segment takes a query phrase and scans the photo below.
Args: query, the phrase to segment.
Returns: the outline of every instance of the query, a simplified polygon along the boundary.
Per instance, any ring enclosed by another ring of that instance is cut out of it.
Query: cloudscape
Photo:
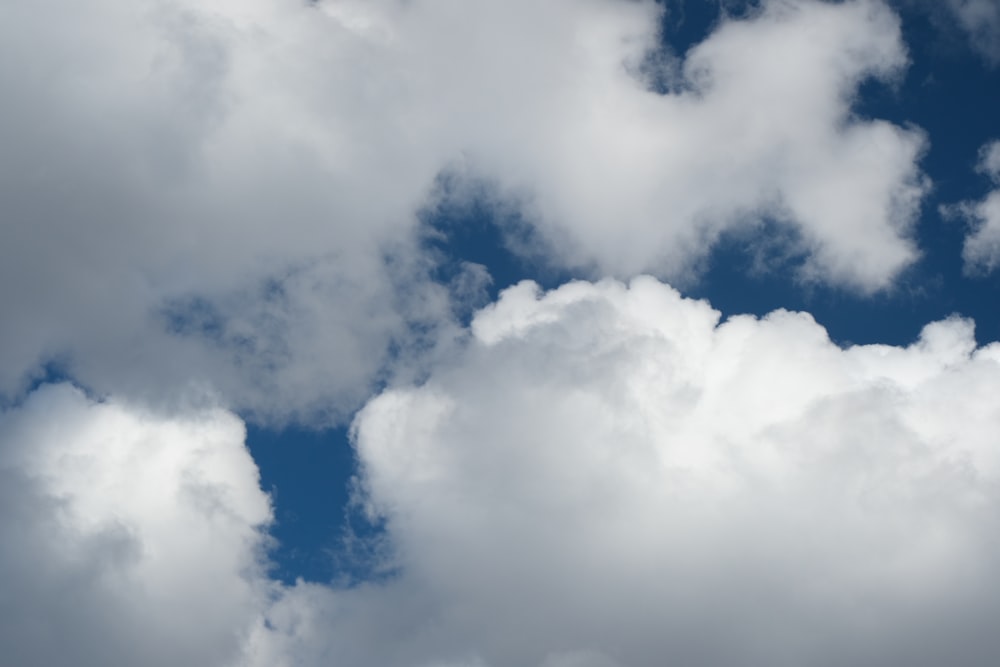
[[[21,666],[363,667],[994,666],[1000,658],[1000,314],[1000,7],[996,0],[268,0],[6,1],[0,10],[0,663]]]

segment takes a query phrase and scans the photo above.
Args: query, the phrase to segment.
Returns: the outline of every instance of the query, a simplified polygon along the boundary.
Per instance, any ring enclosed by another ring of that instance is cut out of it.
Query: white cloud
[[[305,3],[258,1],[246,3],[168,1],[151,5],[105,0],[83,8],[74,3],[5,3],[0,20],[0,85],[10,101],[0,133],[5,149],[0,165],[5,224],[0,253],[0,297],[9,323],[0,335],[0,385],[9,394],[40,359],[65,360],[83,381],[102,390],[168,394],[194,379],[217,386],[232,404],[248,410],[294,413],[318,402],[339,416],[363,400],[392,340],[405,334],[408,321],[442,317],[432,285],[422,299],[407,299],[398,284],[419,295],[422,270],[408,237],[416,210],[444,158],[414,144],[393,112],[392,91],[371,83],[359,64],[379,70],[378,60],[364,61],[367,46]],[[177,305],[199,303],[213,315],[203,332],[169,325],[163,311],[172,309],[175,320],[202,316]],[[398,256],[390,270],[382,259],[387,253]]]
[[[970,323],[956,318],[930,324],[914,345],[838,348],[807,314],[778,311],[760,320],[742,315],[718,324],[719,313],[647,277],[626,286],[616,282],[574,283],[544,295],[524,282],[477,316],[468,348],[419,387],[391,389],[371,402],[356,420],[356,440],[370,509],[384,519],[401,568],[396,579],[343,592],[305,585],[289,590],[254,637],[259,664],[321,664],[335,656],[354,665],[623,665],[689,664],[750,665],[988,664],[1000,649],[992,625],[1000,598],[993,526],[1000,515],[1000,455],[994,435],[999,429],[1000,346],[976,348]]]
[[[945,215],[956,215],[968,221],[971,227],[963,245],[963,257],[966,272],[972,274],[993,272],[1000,263],[1000,140],[985,145],[981,150],[978,170],[988,176],[998,188],[989,193],[983,200],[976,202],[965,202],[944,208]]]
[[[991,623],[1000,609],[993,526],[1000,511],[1000,454],[993,436],[999,428],[1000,346],[976,347],[969,322],[955,318],[929,325],[914,345],[838,348],[808,314],[779,311],[761,319],[740,315],[720,324],[718,312],[648,277],[628,284],[574,282],[547,294],[524,282],[477,314],[462,354],[443,360],[424,385],[390,389],[367,404],[354,425],[365,504],[384,521],[394,575],[347,589],[303,583],[284,588],[264,577],[261,528],[272,518],[238,420],[229,412],[182,406],[172,416],[118,401],[95,403],[68,386],[44,387],[0,417],[0,577],[9,591],[0,602],[5,656],[18,664],[172,664],[280,667],[317,665],[483,667],[513,664],[547,667],[635,667],[664,663],[766,665],[986,665],[999,648]]]
[[[688,278],[724,230],[750,230],[766,218],[786,226],[794,240],[792,251],[806,255],[803,276],[872,291],[886,287],[899,270],[915,258],[915,250],[907,237],[924,185],[916,166],[924,141],[920,132],[853,116],[851,109],[859,83],[866,78],[894,79],[907,64],[896,17],[879,2],[818,3],[807,2],[764,2],[764,9],[748,20],[726,22],[685,57],[681,89],[666,95],[653,95],[621,67],[598,70],[591,76],[554,77],[534,108],[533,96],[519,91],[505,94],[490,80],[468,81],[486,99],[518,99],[526,116],[513,136],[498,132],[472,139],[479,148],[472,155],[514,192],[528,192],[528,207],[561,260],[620,276],[647,270],[670,278]],[[655,39],[648,24],[645,33],[635,28],[634,50],[618,59],[634,63]],[[500,110],[490,126],[503,128],[515,121]],[[583,48],[573,42],[560,51],[570,53]],[[566,67],[579,72],[587,60]]]
[[[442,170],[487,181],[506,205],[522,205],[553,263],[607,273],[692,277],[720,236],[775,221],[803,261],[799,275],[868,291],[883,289],[917,254],[909,229],[926,186],[916,165],[926,141],[920,132],[852,114],[857,88],[868,77],[891,83],[907,66],[897,18],[877,0],[771,0],[747,20],[727,22],[682,59],[656,53],[661,4],[618,0],[293,2],[278,0],[13,2],[0,4],[0,85],[5,101],[0,178],[4,222],[0,247],[0,395],[16,395],[50,358],[104,395],[149,399],[160,413],[118,399],[95,403],[68,386],[43,388],[0,416],[0,612],[5,658],[17,664],[151,665],[507,665],[601,667],[707,661],[712,664],[940,663],[957,642],[996,649],[986,623],[998,609],[986,525],[995,515],[997,348],[975,350],[967,324],[955,319],[931,326],[913,347],[837,349],[807,315],[784,313],[717,324],[718,313],[655,282],[572,284],[543,297],[524,283],[476,318],[468,347],[454,360],[432,349],[455,333],[447,289],[430,281],[432,261],[419,250],[417,215]],[[262,421],[340,419],[362,401],[389,365],[402,374],[426,362],[437,366],[426,385],[391,390],[371,402],[355,423],[367,501],[386,521],[399,576],[346,591],[307,583],[281,589],[262,572],[263,528],[272,516],[233,413],[175,406],[191,384]],[[666,94],[649,90],[646,71],[651,57],[675,75]],[[455,284],[471,295],[483,280],[472,270]]]
[[[243,444],[244,426],[233,414],[219,410],[194,411],[182,416],[162,416],[119,402],[94,403],[68,385],[47,386],[33,393],[24,404],[0,414],[0,578],[5,593],[0,597],[0,642],[5,663],[28,667],[66,664],[107,667],[138,665],[222,666],[237,658],[268,592],[262,565],[267,538],[261,531],[272,517],[268,498],[259,488],[256,468]]]
[[[880,2],[771,2],[751,20],[726,23],[685,60],[683,89],[664,96],[647,90],[639,72],[658,39],[659,4],[610,0],[486,3],[455,0],[303,3],[274,0],[195,2],[175,0],[140,6],[122,0],[40,3],[14,0],[0,9],[0,86],[8,103],[1,129],[0,188],[5,221],[0,253],[0,298],[7,322],[0,336],[0,389],[10,395],[47,359],[63,360],[80,380],[102,391],[168,395],[193,380],[212,385],[235,407],[270,419],[341,417],[362,400],[396,345],[412,330],[449,326],[447,297],[427,279],[427,263],[413,242],[416,215],[441,170],[469,170],[494,182],[501,197],[517,197],[552,248],[548,260],[618,273],[649,270],[665,276],[688,276],[723,230],[752,226],[762,216],[778,219],[793,231],[805,276],[875,291],[916,256],[907,231],[923,188],[915,164],[924,143],[920,132],[850,115],[857,84],[867,77],[893,79],[907,63],[895,17]]]

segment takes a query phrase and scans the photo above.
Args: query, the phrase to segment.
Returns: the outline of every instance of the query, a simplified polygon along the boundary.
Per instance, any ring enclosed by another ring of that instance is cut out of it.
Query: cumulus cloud
[[[532,282],[519,284],[475,317],[466,351],[438,369],[424,385],[387,391],[364,407],[354,427],[368,509],[384,520],[400,572],[393,580],[341,592],[306,584],[288,590],[253,636],[257,664],[321,664],[334,658],[356,665],[757,665],[989,665],[1000,649],[993,626],[999,598],[994,524],[1000,514],[997,392],[1000,388],[1000,346],[976,347],[970,322],[957,318],[929,324],[913,345],[839,348],[808,314],[778,311],[760,319],[743,315],[720,322],[718,312],[648,277],[624,283],[573,283],[543,295]]]
[[[185,405],[168,414],[118,400],[96,402],[68,385],[45,386],[0,416],[0,577],[9,593],[0,600],[5,657],[18,664],[312,666],[339,663],[361,666],[442,666],[635,667],[675,663],[761,665],[987,665],[1000,649],[992,625],[1000,605],[993,525],[1000,514],[1000,455],[994,435],[1000,427],[1000,345],[976,347],[971,322],[956,318],[930,324],[910,347],[838,347],[808,314],[777,311],[763,318],[736,316],[725,320],[705,302],[687,299],[651,277],[630,282],[571,283],[544,295],[530,281],[516,285],[474,317],[461,353],[441,360],[425,383],[388,389],[359,412],[353,433],[359,461],[359,502],[384,529],[385,578],[348,588],[300,582],[288,588],[266,579],[263,528],[272,518],[237,417],[226,411]]]
[[[272,519],[269,499],[259,488],[256,468],[243,444],[244,428],[239,418],[222,410],[193,410],[177,416],[159,415],[122,402],[93,402],[69,384],[39,388],[21,405],[0,414],[0,578],[5,593],[0,597],[0,641],[4,663],[28,667],[67,664],[87,666],[165,665],[222,666],[237,659],[269,592],[264,571],[265,526]]]
[[[450,287],[434,282],[435,259],[422,248],[419,211],[439,196],[440,175],[483,183],[502,206],[520,209],[546,262],[576,270],[691,279],[724,234],[776,229],[801,278],[878,291],[918,255],[909,230],[926,187],[917,165],[926,140],[920,131],[857,115],[852,108],[863,81],[894,82],[908,62],[896,17],[879,1],[770,0],[742,20],[727,20],[684,55],[660,44],[661,3],[608,0],[533,2],[279,0],[12,2],[0,6],[1,143],[0,396],[15,401],[0,417],[0,634],[7,661],[21,665],[455,665],[601,667],[705,661],[716,664],[854,664],[938,659],[958,641],[995,649],[983,624],[996,613],[984,522],[996,515],[994,433],[997,349],[976,349],[966,322],[933,324],[912,348],[836,348],[806,315],[785,313],[725,322],[707,304],[685,300],[655,280],[571,284],[545,296],[523,283],[458,331],[454,300],[477,294],[487,277],[471,265]],[[181,401],[191,387],[260,421],[326,422],[344,418],[391,374],[398,387],[369,402],[354,426],[364,503],[385,526],[392,578],[346,590],[303,582],[286,588],[266,579],[263,530],[272,516],[235,414]],[[49,361],[109,399],[101,402],[65,384],[22,395]],[[428,382],[408,388],[404,378],[434,368]]]
[[[989,193],[983,200],[976,202],[965,202],[944,208],[944,214],[962,218],[969,222],[971,228],[966,237],[963,248],[963,257],[966,273],[973,274],[991,273],[1000,263],[1000,141],[994,141],[981,148],[978,170],[987,176],[999,188]]]
[[[520,129],[511,137],[497,131],[471,155],[513,193],[527,193],[525,205],[558,257],[572,266],[596,266],[603,274],[632,275],[645,270],[674,279],[689,278],[724,231],[759,229],[768,221],[790,237],[788,253],[805,257],[800,275],[869,291],[883,288],[917,255],[908,233],[925,186],[916,165],[924,144],[922,133],[851,113],[859,83],[871,78],[891,80],[900,75],[907,62],[896,17],[879,2],[763,2],[761,10],[742,20],[724,20],[713,33],[684,56],[679,78],[665,95],[652,94],[641,77],[624,76],[628,66],[600,69],[591,76],[553,77],[540,107],[532,107],[532,95],[507,95],[522,101],[526,119],[493,118],[493,126],[503,128],[518,121]],[[641,71],[638,62],[656,39],[648,22],[634,28],[633,49],[617,58]],[[575,53],[597,40],[582,42],[593,28],[584,23],[562,52]],[[494,85],[488,79],[468,86]]]
[[[547,262],[622,274],[645,270],[672,277],[689,276],[723,232],[773,222],[803,260],[801,275],[870,291],[885,287],[917,255],[908,230],[924,187],[916,165],[924,142],[920,132],[851,114],[858,85],[866,79],[892,80],[907,64],[895,16],[876,0],[770,2],[747,20],[725,22],[682,61],[659,49],[660,4],[611,0],[488,3],[447,0],[415,2],[168,1],[143,5],[117,0],[60,2],[6,2],[0,12],[0,87],[8,101],[0,131],[4,237],[0,247],[0,296],[7,324],[0,332],[0,392],[15,395],[44,362],[56,361],[96,390],[134,394],[168,393],[194,380],[212,386],[235,408],[267,418],[341,418],[361,402],[411,332],[450,328],[447,291],[430,281],[428,259],[420,253],[417,215],[442,171],[487,179],[504,201],[514,201],[550,246]],[[652,91],[651,62],[675,73],[670,91]]]
[[[399,283],[418,294],[423,268],[413,255],[414,214],[443,157],[415,147],[394,111],[392,86],[373,85],[358,65],[368,47],[349,30],[305,3],[258,1],[248,3],[171,1],[143,6],[108,0],[83,8],[73,3],[8,3],[0,12],[0,84],[10,100],[0,132],[5,148],[1,169],[5,219],[0,296],[8,317],[0,341],[0,385],[10,394],[39,361],[56,360],[96,389],[148,393],[196,380],[217,386],[232,404],[247,410],[294,411],[313,401],[341,414],[364,398],[391,342],[413,323],[447,314],[413,312],[440,299],[428,283],[421,299],[400,296]],[[379,70],[377,58],[364,65]]]

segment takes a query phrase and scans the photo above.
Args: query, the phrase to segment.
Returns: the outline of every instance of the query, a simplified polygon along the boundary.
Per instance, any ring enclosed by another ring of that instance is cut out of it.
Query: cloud
[[[0,598],[0,639],[6,663],[25,667],[64,664],[87,666],[165,665],[221,666],[239,657],[244,640],[269,594],[263,567],[266,537],[262,530],[271,519],[270,501],[259,488],[256,468],[243,444],[244,428],[238,417],[221,410],[194,410],[174,416],[159,415],[119,401],[96,403],[68,384],[39,388],[20,406],[0,413],[0,576],[5,592]]]
[[[948,0],[947,5],[960,26],[967,34],[973,48],[988,62],[994,65],[1000,62],[1000,5],[993,0]]]
[[[893,80],[907,63],[896,17],[879,2],[770,2],[748,20],[726,22],[681,61],[659,50],[660,4],[606,0],[484,3],[329,0],[321,3],[165,0],[152,6],[102,0],[83,9],[76,3],[8,2],[0,12],[0,86],[8,103],[0,130],[4,241],[0,246],[0,297],[6,316],[0,339],[0,392],[15,397],[50,361],[99,392],[155,397],[183,391],[192,383],[213,387],[233,407],[264,420],[336,421],[348,415],[396,362],[396,351],[415,330],[446,340],[453,330],[448,291],[430,279],[434,262],[421,251],[418,215],[443,171],[486,179],[507,205],[517,205],[548,245],[546,262],[619,274],[645,270],[678,278],[695,273],[721,234],[774,222],[802,261],[800,275],[869,291],[884,288],[917,254],[908,230],[925,187],[916,165],[925,141],[920,132],[851,114],[858,86],[866,79]],[[664,94],[650,89],[661,78],[674,86]],[[663,79],[651,67],[677,74]]]
[[[585,273],[694,279],[726,234],[774,234],[800,280],[823,281],[868,293],[886,288],[919,254],[910,230],[928,184],[917,166],[927,141],[920,130],[861,116],[854,107],[863,82],[896,83],[908,64],[897,17],[877,0],[769,0],[740,20],[727,20],[683,55],[659,43],[663,4],[646,0],[286,2],[282,0],[42,3],[15,0],[0,7],[0,87],[7,102],[0,130],[0,192],[5,214],[0,255],[0,398],[0,528],[1,634],[8,661],[25,665],[424,665],[608,667],[678,662],[720,664],[958,664],[952,655],[995,656],[996,579],[990,559],[996,498],[997,347],[975,348],[969,323],[955,319],[930,325],[914,346],[839,349],[807,314],[728,319],[651,278],[572,284],[545,295],[523,282],[461,330],[453,314],[489,280],[472,264],[449,285],[437,284],[419,213],[442,197],[441,180],[482,182],[496,206],[518,211],[543,262]],[[348,588],[267,580],[264,533],[272,514],[234,412],[268,423],[341,421],[387,382],[354,422],[362,500],[384,527],[389,579]],[[69,374],[104,401],[62,384],[27,393],[46,365]]]
[[[571,283],[547,294],[525,281],[476,314],[460,354],[442,358],[426,382],[386,390],[363,409],[354,425],[362,506],[384,525],[385,578],[348,587],[300,582],[289,587],[267,580],[264,533],[272,512],[244,443],[243,424],[228,411],[199,408],[199,397],[167,414],[120,400],[96,402],[68,385],[45,386],[0,416],[0,577],[9,588],[2,601],[4,655],[18,664],[321,665],[479,667],[519,664],[547,667],[637,667],[671,662],[752,665],[988,664],[999,648],[990,622],[999,611],[993,526],[1000,511],[997,390],[1000,383],[1000,346],[976,347],[970,322],[956,318],[930,324],[913,345],[839,348],[808,314],[777,311],[765,317],[721,317],[705,302],[687,299],[651,277],[630,282]]]
[[[236,408],[287,417],[317,404],[339,417],[364,399],[394,340],[404,336],[412,322],[446,319],[447,312],[415,312],[440,299],[415,251],[415,212],[444,158],[412,144],[411,128],[398,126],[390,90],[380,90],[357,65],[368,47],[307,3],[256,1],[250,3],[169,1],[141,7],[116,0],[105,0],[85,9],[68,1],[46,6],[17,1],[2,9],[0,85],[10,101],[1,130],[5,234],[0,249],[0,297],[8,317],[0,341],[0,390],[11,396],[43,362],[54,361],[98,391],[136,394],[183,392],[192,381],[216,387]]]
[[[476,316],[466,352],[441,366],[423,385],[389,390],[366,405],[354,427],[368,509],[384,520],[399,570],[395,579],[346,591],[303,585],[287,590],[254,637],[259,664],[320,664],[334,656],[354,665],[586,665],[730,664],[751,665],[988,664],[999,648],[991,623],[1000,609],[993,526],[1000,512],[997,391],[1000,387],[1000,346],[976,347],[970,322],[956,318],[930,324],[910,347],[838,347],[808,314],[777,311],[761,319],[741,315],[719,323],[719,313],[648,277],[630,282],[573,283],[542,295],[532,283],[521,283]]]
[[[922,133],[851,113],[860,83],[871,78],[888,82],[900,76],[907,62],[896,17],[879,2],[769,2],[745,20],[726,20],[675,67],[681,72],[665,95],[650,91],[640,62],[657,41],[650,22],[637,25],[629,42],[620,29],[617,43],[633,46],[616,57],[623,65],[586,72],[588,63],[612,47],[586,35],[605,36],[580,17],[574,39],[553,52],[581,55],[561,69],[578,75],[552,77],[537,100],[522,90],[529,78],[510,83],[477,75],[462,86],[480,90],[482,99],[519,99],[516,118],[499,106],[489,126],[500,129],[519,123],[516,133],[495,132],[472,137],[471,162],[502,182],[510,193],[524,193],[525,206],[561,262],[619,276],[645,271],[673,279],[690,279],[723,233],[762,229],[767,221],[791,238],[789,253],[803,258],[799,277],[830,282],[868,292],[887,287],[897,273],[917,256],[909,231],[926,186],[916,165],[925,144]],[[487,40],[477,40],[480,48],[504,53]]]
[[[964,268],[967,274],[989,274],[1000,264],[1000,189],[996,189],[988,194],[983,200],[976,202],[967,201],[956,205],[948,206],[943,209],[944,215],[961,217],[970,224],[970,230],[966,237],[963,247]],[[1000,140],[982,146],[978,171],[988,176],[995,185],[1000,186]]]

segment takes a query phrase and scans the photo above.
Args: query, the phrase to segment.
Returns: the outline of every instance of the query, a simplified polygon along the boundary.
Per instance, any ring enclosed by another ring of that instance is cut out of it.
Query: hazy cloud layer
[[[1000,263],[1000,140],[986,145],[981,149],[978,170],[989,178],[993,185],[998,187],[979,202],[966,202],[947,208],[946,212],[964,218],[972,227],[966,237],[963,250],[966,273],[977,274],[991,273]]]
[[[875,0],[770,2],[747,20],[727,22],[681,60],[659,49],[660,4],[611,0],[488,3],[451,0],[299,3],[280,0],[134,3],[116,0],[40,3],[15,0],[0,8],[0,86],[7,101],[0,130],[0,181],[5,233],[0,249],[0,293],[6,324],[0,332],[0,391],[14,395],[44,362],[55,362],[100,391],[166,395],[193,382],[213,387],[233,406],[264,418],[337,419],[361,403],[390,357],[414,332],[450,326],[447,290],[427,279],[432,263],[418,250],[416,211],[431,198],[440,173],[486,179],[505,206],[516,206],[549,244],[543,261],[624,275],[639,271],[689,279],[724,231],[772,229],[804,276],[869,291],[885,287],[917,255],[908,230],[924,187],[916,163],[925,141],[919,131],[852,115],[851,106],[862,80],[898,78],[907,64],[896,16]]]
[[[997,393],[1000,389],[1000,346],[976,347],[970,322],[956,319],[930,324],[912,346],[838,348],[807,314],[778,311],[765,318],[735,317],[719,325],[717,312],[647,277],[631,282],[574,283],[542,296],[530,282],[519,285],[477,316],[468,349],[419,387],[388,391],[368,404],[356,421],[356,438],[370,510],[384,519],[401,574],[394,581],[341,593],[303,585],[287,592],[255,639],[260,664],[320,664],[334,655],[353,665],[803,665],[988,665],[1000,649],[991,621],[1000,609],[994,525],[1000,516]]]

